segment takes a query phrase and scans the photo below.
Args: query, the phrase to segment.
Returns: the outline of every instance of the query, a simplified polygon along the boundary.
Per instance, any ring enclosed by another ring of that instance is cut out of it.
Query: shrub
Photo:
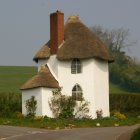
[[[13,115],[14,112],[21,112],[21,105],[22,105],[21,101],[22,103],[21,98],[21,94],[19,93],[0,93],[0,116],[4,117],[8,117],[12,115]]]
[[[20,119],[24,118],[24,115],[20,112],[15,112],[13,115],[14,118]]]
[[[84,100],[83,98],[81,101],[76,102],[76,104],[74,110],[74,114],[75,118],[79,118],[79,119],[83,118],[87,118],[88,119],[92,117],[88,115],[89,111],[89,106],[88,108],[89,102]]]
[[[34,117],[36,113],[37,103],[37,101],[36,101],[34,96],[33,95],[30,99],[26,100],[26,105],[25,105],[27,112],[27,117]]]
[[[140,128],[139,128],[135,130],[132,135],[131,140],[140,140]]]
[[[38,121],[40,121],[44,118],[40,116],[35,116],[34,115],[33,120]]]
[[[50,103],[49,101],[50,110],[51,108],[53,115],[54,113],[54,117],[59,118],[73,118],[74,107],[76,103],[74,100],[73,101],[71,96],[62,95],[61,93],[61,89],[56,89],[58,90],[54,90],[53,93],[53,98],[52,96]]]
[[[50,109],[51,109],[53,113],[55,118],[62,118],[66,119],[75,118],[89,118],[91,117],[86,114],[89,112],[88,105],[89,103],[83,99],[81,100],[83,101],[79,101],[73,100],[72,96],[68,96],[64,95],[61,94],[61,89],[58,89],[53,91],[53,96],[49,102]]]
[[[119,112],[115,112],[113,116],[119,119],[126,119],[126,116],[123,114]]]

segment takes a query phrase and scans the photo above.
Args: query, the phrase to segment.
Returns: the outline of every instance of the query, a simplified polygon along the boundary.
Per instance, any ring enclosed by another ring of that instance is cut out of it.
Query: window
[[[83,95],[81,87],[77,84],[73,87],[72,92],[72,98],[75,100],[81,101],[82,99],[82,95]]]
[[[74,59],[72,60],[71,69],[71,73],[74,74],[81,73],[81,61],[78,59]]]

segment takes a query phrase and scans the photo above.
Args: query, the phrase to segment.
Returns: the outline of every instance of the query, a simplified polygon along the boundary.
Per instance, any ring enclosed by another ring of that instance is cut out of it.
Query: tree
[[[130,34],[128,29],[124,29],[122,28],[110,30],[110,31],[101,27],[102,26],[95,26],[91,28],[97,35],[106,45],[110,50],[116,62],[110,65],[109,64],[110,80],[110,81],[116,84],[118,84],[129,91],[138,92],[140,92],[140,63],[134,59],[129,56],[124,52],[125,48],[128,48],[133,46],[136,42],[137,41],[130,41],[129,36]]]
[[[129,35],[130,37],[129,29],[125,29],[121,28],[110,30],[104,29],[103,27],[99,26],[95,26],[91,28],[92,31],[96,33],[98,37],[102,40],[111,51],[119,52],[125,49],[126,48],[132,47],[136,42],[137,41],[130,41]]]

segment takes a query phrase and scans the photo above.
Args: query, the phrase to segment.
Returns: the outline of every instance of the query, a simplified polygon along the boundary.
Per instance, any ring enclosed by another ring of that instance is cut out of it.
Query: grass
[[[109,86],[109,92],[113,94],[125,93],[129,93],[129,92],[123,89],[118,85],[114,84],[110,82],[109,84],[110,88]]]
[[[40,128],[51,129],[55,129],[59,127],[60,129],[64,129],[66,127],[73,126],[75,128],[83,128],[96,127],[97,123],[99,123],[101,127],[115,126],[116,124],[120,126],[125,125],[132,125],[140,123],[140,119],[138,118],[128,118],[120,120],[121,119],[112,118],[96,119],[94,120],[88,119],[74,120],[58,119],[43,118],[35,119],[36,120],[29,118],[19,118],[21,119],[13,118],[0,118],[0,124],[3,125],[10,125],[14,126],[31,127]]]
[[[20,88],[22,84],[37,73],[37,67],[23,66],[0,66],[0,92],[20,92]]]
[[[20,90],[19,90],[22,84],[33,76],[37,73],[37,67],[29,66],[0,66],[0,92],[20,92]],[[110,93],[126,93],[128,92],[124,90],[117,85],[116,85],[112,83],[110,83]]]

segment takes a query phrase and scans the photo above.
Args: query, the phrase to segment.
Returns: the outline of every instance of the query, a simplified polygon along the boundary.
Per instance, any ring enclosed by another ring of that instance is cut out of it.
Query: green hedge
[[[120,111],[121,112],[140,112],[140,94],[110,94],[110,109],[111,111],[116,110]]]
[[[139,128],[135,130],[132,135],[131,140],[140,140],[140,128]]]
[[[115,110],[119,111],[123,113],[128,112],[134,112],[134,113],[136,112],[137,114],[140,113],[140,94],[110,94],[110,111],[114,111]],[[21,93],[0,93],[0,116],[10,116],[15,112],[21,112],[22,103],[21,98]]]
[[[0,116],[6,117],[4,116],[10,116],[15,112],[21,112],[21,104],[22,106],[21,99],[21,93],[0,93]]]

